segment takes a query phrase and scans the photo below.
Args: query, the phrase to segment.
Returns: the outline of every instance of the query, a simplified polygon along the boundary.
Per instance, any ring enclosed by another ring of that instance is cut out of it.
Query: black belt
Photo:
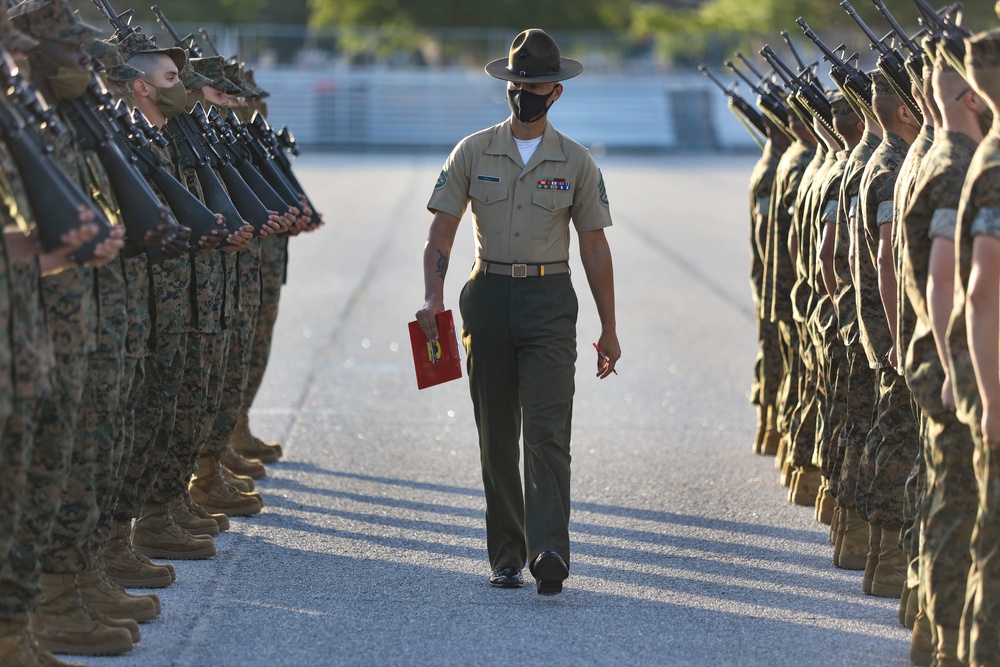
[[[570,268],[567,261],[542,264],[508,263],[495,262],[477,258],[474,271],[490,274],[507,276],[515,278],[538,277],[557,274],[570,273]]]

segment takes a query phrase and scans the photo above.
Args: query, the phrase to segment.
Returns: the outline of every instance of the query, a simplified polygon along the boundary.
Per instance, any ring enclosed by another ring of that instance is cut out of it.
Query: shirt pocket
[[[509,208],[509,194],[507,185],[475,181],[470,184],[469,194],[472,201],[472,209],[477,227],[482,234],[500,234],[507,228],[510,217]]]
[[[570,208],[573,203],[573,190],[537,189],[532,194],[532,210],[531,229],[533,237],[537,239],[542,239],[550,237],[554,227],[564,227],[569,224]]]

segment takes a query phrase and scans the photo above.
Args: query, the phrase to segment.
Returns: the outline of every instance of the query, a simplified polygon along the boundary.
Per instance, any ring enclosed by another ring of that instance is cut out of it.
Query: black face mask
[[[547,103],[554,93],[554,88],[548,95],[540,95],[528,92],[521,89],[507,89],[507,96],[509,105],[514,115],[520,122],[527,123],[534,122],[544,117],[548,110]]]

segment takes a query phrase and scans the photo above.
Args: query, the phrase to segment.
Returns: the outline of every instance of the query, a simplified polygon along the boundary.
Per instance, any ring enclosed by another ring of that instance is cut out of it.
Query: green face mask
[[[157,88],[158,94],[158,98],[155,103],[159,109],[167,119],[173,118],[185,111],[185,107],[187,95],[184,86],[179,82],[173,86],[166,88]]]
[[[76,99],[82,96],[90,84],[93,76],[93,71],[88,69],[84,70],[72,69],[60,67],[56,75],[48,77],[49,84],[57,100],[69,100]]]
[[[205,95],[203,89],[196,89],[187,92],[186,107],[188,109],[193,109],[196,104],[200,102],[204,108],[208,106],[205,99]]]

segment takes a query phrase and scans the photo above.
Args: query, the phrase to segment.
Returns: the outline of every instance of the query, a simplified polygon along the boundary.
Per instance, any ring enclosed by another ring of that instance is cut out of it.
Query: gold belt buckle
[[[514,278],[527,278],[527,264],[511,264],[511,276]]]

